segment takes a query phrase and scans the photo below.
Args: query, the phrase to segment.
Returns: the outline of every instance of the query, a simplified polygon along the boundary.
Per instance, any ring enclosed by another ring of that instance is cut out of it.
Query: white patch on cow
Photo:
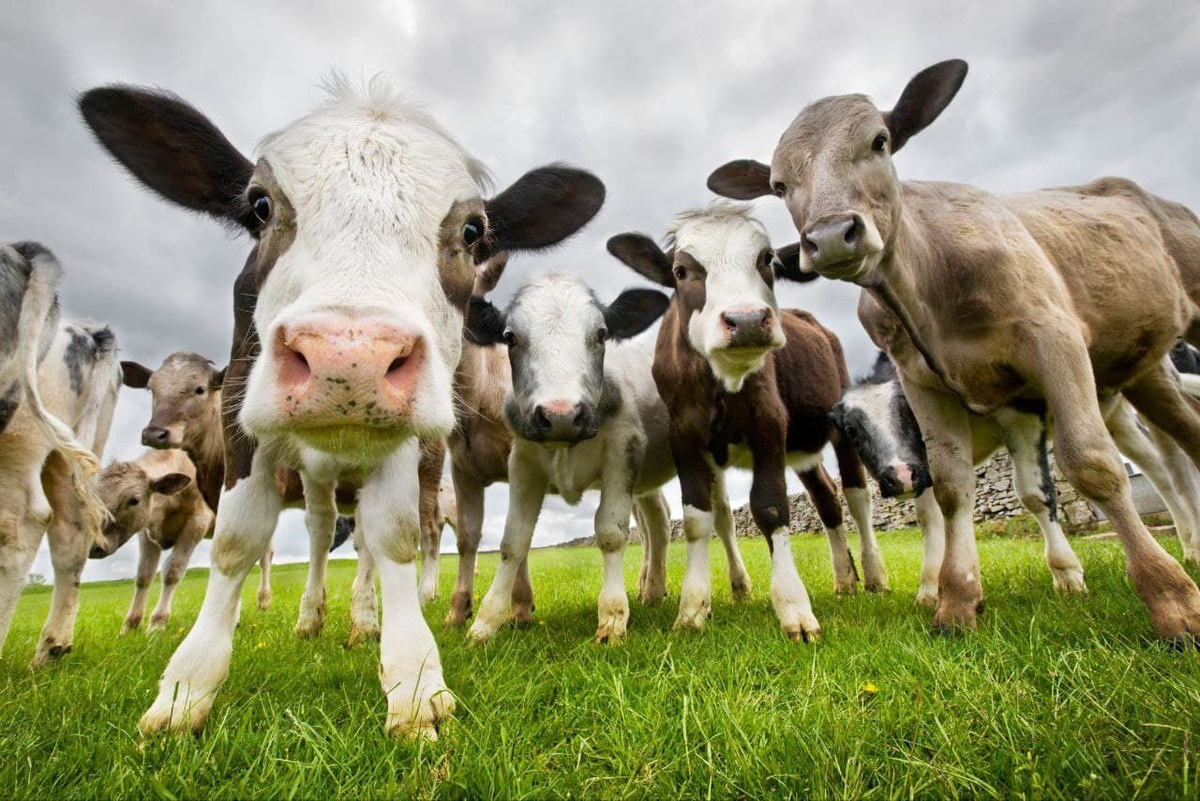
[[[812,611],[811,604],[806,588],[798,573],[790,545],[790,537],[786,528],[780,528],[770,535],[772,549],[771,599],[782,629],[791,640],[806,639],[819,636],[820,626]]]
[[[900,391],[899,381],[889,381],[882,383],[857,385],[846,391],[841,401],[842,406],[847,413],[853,410],[858,412],[871,423],[872,451],[878,456],[881,467],[894,467],[899,472],[907,472],[909,468],[905,458],[900,422],[895,413],[895,397]]]
[[[703,210],[685,212],[676,218],[668,234],[668,246],[689,254],[706,270],[704,308],[693,314],[688,323],[688,339],[693,348],[707,359],[712,370],[728,392],[739,392],[747,377],[763,367],[767,350],[727,350],[728,335],[721,319],[722,313],[733,309],[769,307],[774,315],[772,348],[783,347],[784,337],[778,318],[778,307],[772,287],[765,282],[758,269],[759,258],[763,250],[771,245],[763,224],[751,216],[749,205],[718,201]]]
[[[884,562],[874,531],[872,516],[872,504],[869,491],[864,488],[851,487],[844,490],[847,506],[859,532],[860,537],[861,559],[864,585],[867,590],[873,592],[883,592],[889,589]]]
[[[424,338],[426,359],[407,414],[408,434],[445,435],[453,426],[452,375],[460,355],[462,318],[441,289],[438,270],[440,225],[455,202],[477,198],[487,180],[486,171],[423,110],[398,96],[385,82],[376,79],[360,94],[342,80],[331,85],[331,100],[307,116],[263,140],[259,151],[294,210],[298,225],[293,243],[278,259],[260,291],[254,319],[265,345],[251,372],[240,418],[247,431],[258,436],[279,429],[283,412],[275,391],[278,368],[272,345],[282,326],[325,313],[375,321]]]
[[[709,552],[709,544],[714,527],[714,517],[712,512],[703,511],[689,505],[684,505],[684,528],[687,556],[685,572],[681,588],[680,607],[675,627],[703,629],[706,625],[711,609],[711,572]]]
[[[815,469],[823,463],[823,453],[820,451],[813,453],[809,453],[801,451],[792,451],[787,453],[786,458],[787,465],[795,471],[803,473]]]

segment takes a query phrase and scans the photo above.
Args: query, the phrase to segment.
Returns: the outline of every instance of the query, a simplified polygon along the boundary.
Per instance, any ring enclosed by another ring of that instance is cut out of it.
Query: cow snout
[[[866,225],[861,215],[857,213],[845,213],[824,217],[808,225],[802,233],[801,244],[803,251],[815,269],[819,270],[859,259],[863,256]]]
[[[591,423],[592,416],[585,403],[558,399],[534,406],[532,418],[532,431],[538,441],[572,443],[593,437],[596,433]]]
[[[425,365],[425,342],[421,336],[393,325],[380,322],[359,322],[335,316],[293,322],[280,327],[274,349],[278,364],[278,383],[286,413],[293,422],[316,425],[361,424],[390,428],[410,412]]]
[[[90,549],[88,555],[88,559],[102,559],[108,557],[108,551],[103,547],[97,544],[93,544]]]
[[[899,498],[911,495],[916,491],[913,480],[914,476],[913,472],[906,464],[895,464],[886,468],[878,478],[881,496],[885,498]]]
[[[771,346],[773,337],[774,315],[772,308],[766,306],[758,307],[737,307],[725,310],[721,315],[721,321],[726,333],[729,348],[762,348]]]
[[[154,426],[147,426],[142,430],[141,440],[143,445],[152,448],[161,449],[169,446],[169,433],[167,429]]]

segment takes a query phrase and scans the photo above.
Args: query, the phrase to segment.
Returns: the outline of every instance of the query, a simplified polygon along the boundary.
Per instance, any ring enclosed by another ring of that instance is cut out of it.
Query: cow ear
[[[146,388],[153,371],[134,361],[121,361],[120,365],[122,373],[122,383],[126,386],[132,388]]]
[[[724,197],[740,200],[752,200],[772,193],[770,182],[770,169],[768,165],[748,158],[729,162],[713,171],[707,179],[707,186],[709,190]]]
[[[506,325],[505,315],[490,302],[483,298],[473,296],[469,302],[464,329],[464,334],[468,341],[481,346],[495,345],[503,342]]]
[[[612,236],[607,242],[606,246],[609,253],[635,271],[654,282],[670,288],[674,287],[671,260],[654,241],[644,235],[636,233],[626,233]]]
[[[639,288],[624,290],[604,311],[604,318],[609,338],[617,341],[635,336],[645,330],[664,314],[671,300],[665,293],[656,290]]]
[[[482,297],[493,291],[507,266],[508,258],[508,253],[500,253],[491,257],[487,262],[476,269],[476,274],[472,291],[472,295]]]
[[[819,273],[812,271],[806,271],[802,269],[799,243],[795,243],[775,250],[774,273],[776,277],[799,283],[810,282],[819,277]]]
[[[895,153],[914,135],[932,123],[950,103],[962,85],[968,70],[967,62],[959,59],[952,59],[927,67],[910,80],[893,109],[883,115],[891,136],[891,152]]]
[[[175,495],[187,487],[192,481],[191,477],[182,473],[168,473],[152,481],[150,485],[153,492],[164,495]]]
[[[476,245],[475,260],[480,263],[503,251],[536,251],[555,245],[577,232],[598,213],[604,202],[606,190],[602,181],[590,172],[555,164],[531,170],[502,192],[485,203],[488,225],[487,237]]]
[[[210,380],[210,390],[220,390],[223,386],[227,367],[214,372]]]
[[[130,86],[113,85],[91,89],[76,100],[84,120],[102,146],[138,180],[163,197],[188,209],[205,213],[223,222],[255,230],[255,220],[243,197],[254,167],[204,115],[172,93]]]

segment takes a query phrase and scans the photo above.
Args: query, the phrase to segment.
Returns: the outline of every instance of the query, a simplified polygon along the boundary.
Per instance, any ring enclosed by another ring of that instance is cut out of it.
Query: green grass
[[[470,796],[719,797],[782,795],[857,797],[932,796],[1143,797],[1196,796],[1200,714],[1200,655],[1172,651],[1153,640],[1147,616],[1125,579],[1120,549],[1114,542],[1076,542],[1092,593],[1084,599],[1055,596],[1036,540],[991,538],[980,542],[988,604],[978,632],[955,640],[930,637],[927,613],[913,606],[921,550],[919,534],[906,532],[881,535],[894,592],[886,596],[833,597],[825,538],[798,535],[794,547],[825,634],[820,644],[792,644],[781,635],[767,599],[769,566],[765,544],[756,538],[742,545],[755,588],[751,603],[732,605],[722,559],[714,558],[714,615],[706,633],[671,633],[684,554],[677,544],[670,554],[670,600],[654,610],[633,602],[628,641],[614,648],[592,644],[601,563],[595,549],[542,550],[531,555],[538,624],[528,631],[503,630],[487,647],[467,647],[462,631],[441,629],[454,564],[444,559],[441,598],[426,612],[439,642],[447,682],[459,698],[458,712],[437,743],[398,743],[383,736],[384,702],[376,675],[377,646],[345,649],[352,562],[335,562],[330,570],[328,627],[318,641],[297,641],[291,632],[304,577],[304,565],[276,568],[274,605],[264,614],[254,609],[254,580],[248,581],[230,676],[203,736],[141,740],[135,722],[154,694],[156,678],[198,610],[206,577],[194,570],[178,591],[174,621],[166,635],[116,637],[132,589],[127,582],[85,586],[74,652],[49,669],[32,675],[26,668],[50,595],[33,589],[23,597],[0,667],[0,797],[196,797]],[[640,552],[632,547],[626,557],[628,586],[635,587]],[[476,597],[490,581],[497,560],[483,557]]]

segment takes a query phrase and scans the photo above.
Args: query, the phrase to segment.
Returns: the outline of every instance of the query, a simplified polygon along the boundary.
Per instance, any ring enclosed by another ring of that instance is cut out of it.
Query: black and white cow
[[[510,500],[497,574],[467,635],[475,642],[488,641],[508,618],[513,587],[528,553],[532,536],[546,493],[558,494],[571,505],[577,504],[587,489],[600,489],[601,497],[595,517],[595,539],[604,559],[604,579],[598,603],[597,642],[614,642],[624,638],[630,610],[621,567],[634,503],[646,525],[642,540],[651,553],[663,554],[669,534],[665,500],[660,488],[675,475],[668,438],[669,420],[651,374],[652,352],[640,344],[623,342],[648,328],[667,309],[668,297],[650,289],[628,289],[606,307],[579,277],[549,273],[526,282],[504,313],[482,298],[472,298],[467,328],[468,338],[480,345],[506,343],[513,381],[505,402],[505,417],[514,437],[509,459]],[[665,565],[654,564],[651,572],[665,571]]]
[[[917,520],[924,533],[924,560],[917,602],[929,606],[936,604],[938,580],[944,549],[944,520],[934,496],[923,437],[891,360],[881,351],[869,375],[847,390],[833,414],[834,423],[851,441],[885,497],[915,496]],[[1012,458],[1014,487],[1024,508],[1037,520],[1045,539],[1045,556],[1056,589],[1063,593],[1086,592],[1083,570],[1058,521],[1057,495],[1047,449],[1048,427],[1044,411],[1003,408],[992,414],[971,416],[973,463],[980,464],[1001,448],[1006,448]],[[1127,403],[1118,395],[1100,401],[1106,424],[1121,453],[1139,466],[1171,510],[1187,558],[1195,561],[1197,525],[1200,520],[1199,494],[1185,489],[1181,482],[1195,477],[1195,469],[1169,438],[1148,437]]]
[[[360,91],[341,78],[330,82],[328,100],[311,113],[263,139],[256,163],[248,159],[200,112],[168,92],[123,86],[92,89],[79,99],[83,117],[104,147],[137,178],[167,199],[249,233],[255,244],[234,289],[235,327],[224,398],[227,468],[214,539],[212,571],[200,617],[167,666],[157,697],[140,722],[143,733],[201,728],[228,670],[243,581],[270,541],[284,498],[276,480],[277,468],[299,471],[309,516],[334,530],[336,486],[343,481],[358,481],[355,539],[379,569],[383,606],[379,675],[388,702],[387,733],[436,737],[435,722],[453,710],[434,638],[421,613],[417,582],[419,437],[444,438],[454,425],[453,373],[460,356],[462,323],[477,264],[498,251],[536,250],[558,243],[590,220],[603,204],[604,184],[586,172],[556,165],[532,170],[500,194],[485,199],[489,174],[428,112],[403,98],[387,81],[377,77]]]
[[[112,419],[120,383],[115,337],[107,327],[76,321],[60,321],[56,296],[62,268],[49,250],[34,242],[0,245],[0,431],[0,648],[4,642],[27,574],[44,533],[48,532],[54,578],[51,608],[34,654],[34,667],[71,650],[78,603],[78,582],[90,547],[98,538],[105,510],[95,492],[94,479]]]

